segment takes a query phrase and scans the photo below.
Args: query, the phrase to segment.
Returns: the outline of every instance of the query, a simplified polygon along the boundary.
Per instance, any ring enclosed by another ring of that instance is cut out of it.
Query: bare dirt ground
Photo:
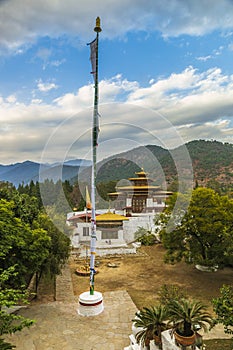
[[[171,265],[163,263],[164,250],[160,243],[153,246],[140,248],[137,254],[106,257],[96,257],[96,263],[99,272],[95,277],[95,290],[102,292],[118,290],[127,290],[137,307],[140,308],[154,304],[158,299],[158,290],[165,284],[173,284],[183,288],[189,296],[202,301],[209,305],[211,300],[219,295],[219,290],[223,284],[232,284],[233,278],[233,268],[225,268],[216,272],[202,272],[197,270],[194,266],[181,263]],[[79,259],[73,255],[70,261],[70,267],[72,276],[73,285],[75,296],[89,289],[89,276],[85,277],[79,276],[75,273],[76,269],[85,263],[85,259]],[[109,267],[108,263],[117,265],[117,267]]]

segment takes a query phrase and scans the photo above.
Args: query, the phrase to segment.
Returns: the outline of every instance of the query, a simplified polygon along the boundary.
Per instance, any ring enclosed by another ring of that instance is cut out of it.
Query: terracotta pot
[[[187,337],[188,336],[185,336],[178,334],[175,330],[174,335],[175,339],[177,342],[178,343],[184,346],[189,346],[195,344],[196,338],[194,331],[192,335]]]
[[[159,335],[154,334],[154,341],[156,345],[158,345],[162,343],[161,338],[162,337],[157,336]]]

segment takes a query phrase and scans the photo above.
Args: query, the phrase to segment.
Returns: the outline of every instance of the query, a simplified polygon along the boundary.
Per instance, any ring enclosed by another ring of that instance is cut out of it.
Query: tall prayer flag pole
[[[91,46],[92,74],[93,73],[95,81],[94,94],[94,104],[93,119],[92,142],[92,183],[91,200],[92,204],[91,227],[91,238],[90,255],[91,253],[90,260],[90,294],[93,295],[94,293],[94,281],[95,269],[96,231],[96,220],[95,203],[96,181],[96,151],[98,139],[99,127],[98,98],[99,100],[98,83],[98,48],[99,34],[101,31],[100,23],[100,19],[98,16],[96,19],[96,27],[93,29],[96,33],[96,39],[90,44]]]
[[[103,311],[103,300],[102,293],[95,291],[94,288],[95,263],[96,245],[96,212],[95,203],[96,181],[96,154],[98,142],[99,124],[98,101],[99,96],[98,95],[98,48],[99,34],[101,31],[100,23],[100,19],[98,16],[96,19],[96,25],[94,29],[96,33],[96,38],[90,43],[91,55],[90,57],[92,66],[92,73],[94,77],[94,103],[93,118],[92,141],[92,159],[91,192],[91,231],[90,254],[90,291],[80,294],[79,299],[79,305],[78,314],[85,316],[92,316],[97,315]]]

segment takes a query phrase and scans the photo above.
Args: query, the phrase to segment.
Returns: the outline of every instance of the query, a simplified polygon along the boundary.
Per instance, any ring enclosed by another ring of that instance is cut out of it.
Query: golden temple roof
[[[108,195],[120,195],[122,193],[120,192],[112,192],[108,193]]]
[[[124,216],[110,212],[109,210],[108,212],[97,216],[96,219],[96,221],[119,221],[128,220],[128,218]]]
[[[153,180],[145,177],[146,178],[142,177],[136,177],[138,178],[134,177],[136,178],[128,178],[129,181],[146,182],[144,181],[149,182],[153,182]]]
[[[137,172],[134,173],[137,175],[145,175],[143,176],[147,177],[145,176],[149,174],[145,172],[143,168],[141,168],[141,171]]]
[[[147,185],[142,186],[138,185],[133,185],[131,186],[126,186],[118,187],[119,190],[134,190],[132,189],[143,190],[160,189],[160,187],[159,186]]]

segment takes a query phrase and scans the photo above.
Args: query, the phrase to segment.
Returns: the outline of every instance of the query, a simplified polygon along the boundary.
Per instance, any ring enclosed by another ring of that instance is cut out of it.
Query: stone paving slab
[[[77,314],[78,302],[78,298],[76,303],[60,302],[51,302],[47,304],[38,305],[34,305],[20,311],[22,315],[36,320],[36,323],[31,327],[6,338],[16,345],[16,349],[21,350],[116,350],[120,350],[129,345],[129,336],[131,333],[132,320],[136,311],[136,307],[127,292],[122,290],[122,291],[103,293],[104,303],[104,310],[100,315],[92,317],[84,317]]]

